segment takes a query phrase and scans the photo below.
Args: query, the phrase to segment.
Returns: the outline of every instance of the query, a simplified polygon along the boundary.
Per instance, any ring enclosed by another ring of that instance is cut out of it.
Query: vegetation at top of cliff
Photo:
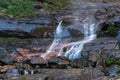
[[[34,9],[33,2],[30,0],[0,0],[0,12],[1,12],[8,15],[12,15],[16,17],[17,16],[26,16],[30,15],[33,11]]]
[[[55,11],[64,7],[67,5],[67,0],[45,0],[45,2],[43,4],[43,8],[50,11]]]
[[[34,13],[35,6],[34,5],[34,1],[32,0],[0,0],[0,12],[2,12],[4,14],[9,15],[13,15],[13,17],[20,17],[29,16],[33,13]],[[40,1],[42,4],[42,8],[49,11],[55,11],[60,9],[66,6],[67,4],[67,0],[40,0]]]

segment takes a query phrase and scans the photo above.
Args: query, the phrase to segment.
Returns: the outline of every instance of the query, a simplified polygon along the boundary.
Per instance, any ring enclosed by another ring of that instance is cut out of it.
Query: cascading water
[[[83,26],[84,30],[83,28],[84,32],[84,39],[80,41],[72,43],[70,43],[64,46],[71,46],[71,48],[70,48],[65,52],[65,56],[69,58],[70,60],[74,60],[74,59],[82,57],[81,56],[81,54],[80,54],[84,46],[84,44],[90,42],[90,41],[95,39],[96,38],[95,29],[95,25],[96,24],[92,23],[90,25],[87,23],[86,22]],[[60,50],[59,54],[62,53],[60,52],[64,50]],[[62,47],[62,49],[63,49],[63,48]]]
[[[75,60],[73,59],[80,58],[81,56],[81,51],[83,50],[84,46],[84,44],[88,43],[95,39],[96,37],[96,28],[99,23],[97,24],[96,25],[96,21],[94,17],[94,13],[96,13],[97,9],[96,10],[96,5],[92,3],[81,2],[78,0],[78,1],[76,0],[76,2],[73,1],[73,3],[71,3],[72,16],[74,16],[78,18],[75,20],[76,21],[71,24],[74,26],[75,24],[75,28],[73,27],[72,26],[71,29],[74,28],[74,30],[80,29],[77,31],[80,31],[81,34],[82,32],[84,36],[82,40],[74,42],[67,42],[64,40],[62,40],[64,32],[64,28],[68,28],[66,27],[63,28],[61,24],[62,22],[63,21],[59,22],[59,23],[58,27],[56,29],[54,39],[52,44],[48,50],[47,50],[46,54],[50,54],[49,53],[54,51],[59,54],[57,55],[59,56],[63,56],[64,54],[64,56],[69,58],[71,60]]]
[[[51,46],[50,47],[47,51],[47,53],[52,52],[50,51],[54,51],[52,50],[56,47],[55,46],[62,42],[62,24],[61,26],[62,22],[63,21],[60,21],[57,28],[56,29],[54,39]]]
[[[46,52],[47,53],[41,56],[41,57],[45,58],[46,55],[55,50],[53,49],[60,43],[62,43],[62,31],[63,33],[62,29],[63,31],[62,27],[61,23],[62,25],[62,21],[60,21],[57,27],[55,32],[54,39],[50,47]]]
[[[56,46],[58,45],[59,47],[59,44],[62,44],[62,46],[62,47],[58,52],[58,56],[62,56],[62,53],[64,53],[64,56],[70,58],[68,59],[73,60],[81,57],[81,52],[84,46],[84,44],[90,42],[96,38],[96,36],[95,31],[96,33],[95,26],[96,26],[95,23],[91,22],[92,19],[91,19],[89,20],[88,21],[88,22],[83,23],[83,32],[84,36],[83,40],[78,41],[76,42],[72,42],[67,44],[63,44],[62,43],[62,39],[63,29],[61,23],[62,25],[62,21],[60,21],[58,27],[57,27],[55,32],[54,39],[51,46],[50,47],[47,51],[46,54],[42,55],[42,56],[44,59],[46,55],[53,51],[55,51]],[[63,52],[64,47],[65,48],[68,47],[67,50],[68,51]]]

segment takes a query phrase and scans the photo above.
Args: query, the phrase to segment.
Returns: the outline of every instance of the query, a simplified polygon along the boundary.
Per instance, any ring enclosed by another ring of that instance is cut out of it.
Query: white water
[[[81,57],[81,52],[84,46],[84,44],[90,42],[96,38],[95,29],[95,24],[94,23],[88,24],[89,23],[84,23],[83,27],[84,29],[83,28],[84,32],[84,36],[83,40],[75,42],[70,43],[63,46],[60,51],[58,55],[60,56],[63,51],[63,48],[67,47],[68,45],[68,47],[70,46],[72,47],[68,49],[65,53],[65,57],[67,57],[71,60],[73,60]]]
[[[62,24],[61,26],[62,22],[63,21],[60,21],[57,28],[56,29],[54,39],[51,46],[50,47],[47,51],[47,53],[48,53],[54,50],[55,46],[62,42]]]
[[[50,47],[46,52],[47,53],[41,56],[42,57],[45,59],[46,55],[53,51],[54,51],[55,47],[59,44],[62,43],[62,31],[63,33],[62,28],[62,21],[60,21],[57,27],[55,32],[54,39]]]
[[[69,44],[62,44],[62,40],[62,34],[63,30],[62,29],[62,24],[61,26],[62,22],[63,21],[60,21],[57,28],[56,29],[54,39],[50,47],[47,51],[45,55],[42,55],[43,58],[48,54],[53,51],[55,51],[55,47],[60,45],[58,44],[61,44],[63,45],[62,46],[62,47],[59,51],[58,56],[62,56],[62,53],[64,53],[64,56],[70,58],[68,59],[73,60],[81,57],[81,52],[84,47],[84,44],[88,43],[89,42],[90,42],[96,38],[95,23],[92,23],[90,19],[90,22],[85,22],[83,25],[83,30],[84,36],[83,40],[75,42],[67,43]],[[66,52],[63,52],[63,49],[67,47],[69,47]]]

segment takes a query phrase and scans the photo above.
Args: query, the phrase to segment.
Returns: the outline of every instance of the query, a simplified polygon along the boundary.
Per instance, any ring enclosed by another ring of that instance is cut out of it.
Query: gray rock
[[[8,54],[6,50],[2,49],[0,49],[0,61],[5,64],[13,64],[14,58],[9,54]]]
[[[110,76],[116,76],[118,72],[118,66],[117,65],[113,65],[107,68],[106,69],[106,74]]]

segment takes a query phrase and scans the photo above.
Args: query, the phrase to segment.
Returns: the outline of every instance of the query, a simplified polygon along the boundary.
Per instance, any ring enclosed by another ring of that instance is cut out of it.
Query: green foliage
[[[114,36],[118,35],[117,34],[117,28],[113,25],[109,25],[107,29],[107,30],[109,34],[109,35]]]
[[[31,0],[10,0],[12,1],[8,0],[10,1],[6,0],[0,0],[0,11],[8,15],[21,16],[25,16],[29,15],[33,12],[34,8],[33,4]]]
[[[105,65],[107,66],[114,65],[112,64],[120,65],[120,58],[112,57],[106,60],[105,61]]]
[[[118,66],[117,72],[120,73],[120,58],[118,58],[111,56],[113,57],[108,58],[110,59],[105,60],[105,64],[106,66],[110,66],[114,64]]]
[[[45,0],[45,3],[43,3],[43,8],[50,11],[55,11],[64,7],[67,5],[67,0]]]

